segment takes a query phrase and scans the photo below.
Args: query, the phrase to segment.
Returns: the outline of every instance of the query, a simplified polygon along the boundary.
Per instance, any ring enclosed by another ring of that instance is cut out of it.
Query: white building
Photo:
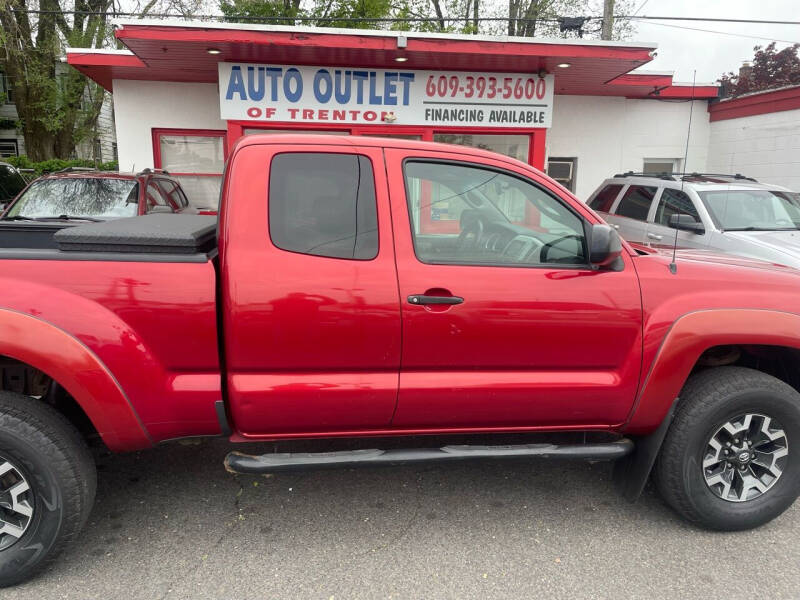
[[[201,206],[215,203],[225,157],[237,138],[255,132],[295,131],[408,137],[481,146],[516,157],[548,172],[584,199],[604,179],[622,171],[707,171],[711,130],[708,105],[718,94],[717,86],[674,84],[671,74],[640,70],[652,59],[655,43],[562,40],[235,24],[137,20],[117,24],[116,35],[126,50],[70,50],[67,61],[113,93],[120,169],[164,168],[181,178],[190,196]]]
[[[710,107],[710,127],[708,169],[718,172],[735,173],[740,172],[760,180],[784,186],[800,192],[800,85],[785,88],[749,94],[719,102]]]

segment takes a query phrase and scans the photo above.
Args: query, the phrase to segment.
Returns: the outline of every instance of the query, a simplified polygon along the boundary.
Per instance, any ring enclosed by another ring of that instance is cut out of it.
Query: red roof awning
[[[543,69],[555,75],[555,94],[624,96],[635,98],[658,96],[676,98],[709,98],[718,95],[714,86],[673,86],[671,74],[638,74],[629,72],[651,61],[655,44],[574,40],[540,40],[524,38],[357,30],[218,23],[194,23],[139,20],[117,24],[116,36],[130,51],[99,51],[69,49],[66,61],[110,91],[113,79],[186,82],[217,82],[217,63],[221,61],[323,66],[354,66],[370,68],[397,68],[396,56],[408,58],[402,65],[404,69],[536,73]],[[207,52],[210,48],[221,51],[213,56]],[[568,69],[557,66],[569,63]]]

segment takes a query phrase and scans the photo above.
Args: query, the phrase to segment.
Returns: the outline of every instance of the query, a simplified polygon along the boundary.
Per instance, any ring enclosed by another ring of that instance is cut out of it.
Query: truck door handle
[[[660,241],[664,238],[662,237],[664,236],[656,234],[652,233],[648,233],[647,236],[648,238],[653,240]]]
[[[422,295],[412,295],[408,296],[408,301],[410,304],[421,305],[454,305],[464,303],[464,298],[456,296],[437,296],[420,294]]]

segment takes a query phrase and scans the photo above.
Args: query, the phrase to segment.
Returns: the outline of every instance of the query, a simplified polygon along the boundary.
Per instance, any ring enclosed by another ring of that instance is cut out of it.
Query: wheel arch
[[[624,431],[631,434],[646,434],[655,430],[666,416],[672,403],[679,397],[680,391],[704,354],[711,349],[726,346],[744,347],[749,346],[773,347],[789,350],[800,350],[800,315],[786,312],[754,309],[713,309],[688,313],[675,320],[663,339],[655,358],[644,378]]]
[[[680,392],[688,379],[706,356],[713,356],[713,350],[731,348],[752,348],[767,349],[800,366],[800,315],[784,312],[753,309],[716,309],[688,313],[677,319],[664,337],[654,360],[644,378],[624,431],[635,440],[635,451],[615,465],[614,479],[626,498],[633,501],[640,495],[653,467],[680,400]],[[762,368],[755,368],[776,376],[797,389],[800,384],[800,377],[794,382]],[[719,366],[738,362],[739,356],[718,357]],[[713,361],[708,366],[717,366]]]
[[[128,450],[152,446],[152,441],[121,386],[114,376],[95,353],[79,340],[56,325],[35,316],[4,308],[0,312],[0,354],[44,373],[68,392],[88,418],[110,450]]]

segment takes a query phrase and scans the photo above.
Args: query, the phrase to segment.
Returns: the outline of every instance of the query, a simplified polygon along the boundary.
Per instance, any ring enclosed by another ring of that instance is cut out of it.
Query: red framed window
[[[362,125],[322,123],[274,123],[242,121],[228,121],[228,146],[243,136],[258,133],[300,133],[334,135],[358,135],[380,137],[393,137],[431,141],[481,148],[510,156],[544,171],[546,129],[479,128],[402,126],[404,125]],[[420,233],[458,233],[460,210],[446,201],[436,201],[438,192],[427,182],[423,182],[417,191],[420,201]],[[520,205],[521,212],[517,217],[517,223],[536,226],[539,217],[526,202]]]
[[[172,177],[179,181],[191,205],[200,208],[217,208],[225,160],[227,155],[226,131],[213,130],[165,129],[152,129],[154,160],[155,167],[168,171]]]

